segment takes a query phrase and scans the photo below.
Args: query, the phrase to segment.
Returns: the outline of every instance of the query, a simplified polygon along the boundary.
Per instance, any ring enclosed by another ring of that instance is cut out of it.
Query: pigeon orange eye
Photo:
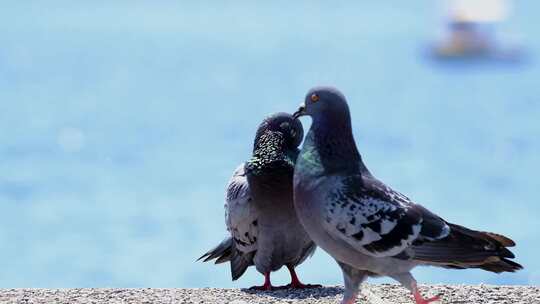
[[[319,97],[317,94],[312,94],[310,98],[313,103],[317,102],[320,98]]]

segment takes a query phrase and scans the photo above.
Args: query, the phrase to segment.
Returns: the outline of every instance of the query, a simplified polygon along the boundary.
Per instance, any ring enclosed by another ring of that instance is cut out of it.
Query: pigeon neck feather
[[[251,173],[256,175],[260,174],[264,174],[264,172],[270,172],[276,169],[283,168],[294,167],[293,155],[296,151],[287,151],[286,145],[284,137],[280,132],[266,131],[256,140],[254,147],[252,158],[247,163],[246,169]]]
[[[339,173],[369,173],[362,161],[361,156],[356,146],[352,132],[350,116],[349,112],[342,113],[327,113],[327,115],[319,115],[313,117],[313,123],[309,133],[311,133],[306,140],[306,144],[314,145],[318,152],[321,164],[326,174]]]

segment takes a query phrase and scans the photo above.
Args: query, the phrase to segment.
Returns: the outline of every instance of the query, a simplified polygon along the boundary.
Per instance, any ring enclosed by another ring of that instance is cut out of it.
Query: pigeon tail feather
[[[221,243],[214,248],[210,250],[197,259],[197,261],[204,259],[203,262],[207,262],[216,259],[215,264],[219,264],[230,260],[233,246],[233,241],[232,237],[229,237],[221,242]]]
[[[255,252],[243,253],[237,250],[232,236],[222,241],[220,244],[197,259],[197,261],[202,260],[206,262],[216,259],[215,264],[218,264],[230,261],[231,269],[231,275],[233,280],[236,280],[241,277],[248,267],[253,264],[253,256]]]
[[[459,269],[474,268],[479,268],[487,271],[499,273],[504,272],[514,272],[523,268],[520,264],[509,260],[515,257],[513,253],[506,248],[516,245],[513,241],[506,237],[498,234],[472,230],[465,227],[454,224],[448,223],[451,232],[448,236],[440,240],[413,245],[414,259],[429,264],[449,268]]]
[[[497,273],[508,272],[514,272],[523,269],[523,266],[517,263],[512,261],[505,258],[504,258],[500,260],[500,261],[492,263],[487,263],[479,266],[478,268],[488,271]]]
[[[254,255],[256,251],[249,252],[247,253],[243,253],[233,248],[230,261],[231,271],[232,280],[234,281],[241,277],[244,274],[248,267],[254,264],[253,259]]]

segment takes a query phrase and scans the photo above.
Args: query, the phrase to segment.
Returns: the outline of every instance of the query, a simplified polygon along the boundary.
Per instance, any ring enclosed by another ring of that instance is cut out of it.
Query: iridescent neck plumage
[[[349,172],[353,173],[367,170],[363,164],[353,137],[349,111],[337,113],[324,113],[327,115],[314,115],[312,126],[306,139],[306,144],[315,146],[318,152],[321,165],[326,173]]]
[[[296,150],[288,151],[283,135],[278,132],[267,131],[258,138],[255,143],[252,158],[246,163],[246,169],[251,173],[256,175],[263,174],[279,168],[294,168],[294,161],[297,156],[293,155],[298,153]]]

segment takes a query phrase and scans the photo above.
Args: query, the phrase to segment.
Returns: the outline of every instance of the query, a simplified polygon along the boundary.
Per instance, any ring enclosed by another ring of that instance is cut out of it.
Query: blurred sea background
[[[540,284],[540,209],[538,172],[540,168],[540,21],[537,16],[540,1],[516,1],[510,18],[500,25],[501,33],[517,39],[526,49],[528,58],[519,63],[436,61],[427,55],[431,43],[437,39],[444,24],[438,1],[401,1],[286,2],[144,1],[14,1],[0,5],[0,287],[244,287],[262,283],[262,277],[252,268],[237,282],[231,282],[228,266],[197,263],[195,259],[226,236],[223,207],[225,186],[235,167],[250,156],[254,132],[265,115],[278,111],[294,111],[310,87],[320,84],[336,85],[348,98],[352,113],[355,137],[368,167],[378,178],[449,220],[474,228],[507,234],[519,244],[514,251],[526,270],[500,275],[474,270],[456,271],[419,267],[413,272],[421,283]],[[342,284],[341,271],[321,249],[298,269],[302,280],[309,283]],[[286,269],[273,275],[276,284],[289,282]],[[306,131],[311,121],[303,119]]]

